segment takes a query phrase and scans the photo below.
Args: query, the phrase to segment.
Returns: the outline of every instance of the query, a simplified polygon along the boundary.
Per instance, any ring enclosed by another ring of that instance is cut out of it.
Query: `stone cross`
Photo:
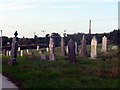
[[[62,36],[61,41],[61,55],[64,56],[66,55],[64,43],[64,38]]]
[[[39,44],[37,47],[37,51],[39,51]]]
[[[97,57],[97,40],[95,36],[94,35],[91,41],[91,58],[94,59]]]
[[[68,58],[69,62],[74,63],[76,62],[76,58],[75,49],[75,44],[73,40],[71,38],[68,43]]]
[[[78,45],[76,41],[75,44],[75,53],[78,54]]]
[[[102,50],[100,51],[105,52],[109,51],[108,50],[107,46],[108,48],[107,43],[107,37],[105,35],[102,39]]]
[[[56,58],[54,52],[54,42],[52,37],[50,37],[49,48],[50,54],[49,59],[52,61],[56,60]]]
[[[24,50],[21,50],[20,55],[22,57],[24,52],[22,51]]]
[[[80,57],[87,57],[87,51],[86,42],[85,35],[83,35],[81,42],[81,48],[80,53]]]
[[[8,63],[10,65],[18,64],[17,63],[16,59],[17,57],[18,44],[18,39],[17,34],[18,36],[17,30],[14,35],[16,36],[12,39],[11,51],[11,55],[10,60]]]

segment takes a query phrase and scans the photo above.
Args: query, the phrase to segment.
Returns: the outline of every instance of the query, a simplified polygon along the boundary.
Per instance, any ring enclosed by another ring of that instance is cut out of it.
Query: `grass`
[[[25,59],[27,58],[27,54],[23,57],[18,56],[17,59],[17,60],[19,64],[18,65],[10,66],[7,64],[9,60],[9,57],[5,56],[3,56],[3,63],[2,67],[3,71],[3,74],[9,78],[20,88],[118,88],[118,82],[120,79],[120,73],[118,64],[120,64],[120,61],[118,55],[116,55],[116,52],[118,51],[111,51],[107,54],[104,54],[99,51],[97,56],[101,57],[97,60],[94,60],[86,58],[80,58],[79,56],[75,57],[77,58],[77,63],[73,64],[69,63],[67,59],[69,57],[67,56],[60,56],[60,47],[59,47],[55,49],[58,61],[41,60],[39,55],[36,53],[36,56],[34,60]],[[35,51],[37,50],[32,50],[30,51],[37,52]],[[47,54],[49,53],[44,52]],[[100,46],[99,49],[100,51]]]

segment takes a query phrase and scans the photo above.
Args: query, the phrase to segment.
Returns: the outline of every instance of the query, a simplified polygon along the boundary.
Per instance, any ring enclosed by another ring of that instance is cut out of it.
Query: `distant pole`
[[[91,34],[91,20],[89,20],[89,34]]]

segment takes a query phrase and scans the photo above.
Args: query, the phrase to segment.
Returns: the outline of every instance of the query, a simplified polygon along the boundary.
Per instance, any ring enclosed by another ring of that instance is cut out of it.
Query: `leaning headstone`
[[[61,41],[61,55],[64,56],[66,55],[64,43],[64,38],[62,36]]]
[[[39,46],[37,46],[37,51],[39,51]]]
[[[41,54],[40,58],[42,59],[40,60],[47,60],[48,58],[46,54]]]
[[[50,54],[49,59],[52,61],[56,60],[56,59],[54,52],[54,47],[55,49],[54,44],[53,38],[50,38],[49,47]]]
[[[18,64],[17,63],[16,59],[17,57],[18,44],[18,39],[17,34],[18,36],[17,30],[14,35],[16,36],[12,39],[11,54],[10,61],[7,63],[10,65]]]
[[[107,43],[107,37],[105,35],[102,39],[102,50],[100,51],[105,52],[109,51],[108,50],[107,46],[108,48]]]
[[[80,56],[81,57],[87,57],[87,51],[86,42],[85,35],[83,35],[81,42],[81,43]]]
[[[75,43],[75,53],[77,56],[78,52],[78,45],[76,41]]]
[[[2,55],[5,56],[6,56],[6,49],[3,49]]]
[[[117,50],[119,48],[116,46],[112,46],[112,50]]]
[[[97,55],[97,40],[95,36],[93,36],[91,43],[91,57],[92,59],[96,59]]]
[[[20,56],[22,57],[24,52],[23,51],[22,49],[20,52]]]
[[[68,43],[68,55],[69,59],[68,57],[69,62],[74,63],[76,62],[76,58],[75,49],[75,44],[73,40],[71,38]]]

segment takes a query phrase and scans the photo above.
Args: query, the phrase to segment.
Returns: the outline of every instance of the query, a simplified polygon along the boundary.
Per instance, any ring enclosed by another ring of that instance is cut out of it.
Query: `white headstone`
[[[11,51],[9,51],[9,56],[11,56]]]
[[[66,46],[66,53],[68,53],[68,46]]]
[[[20,55],[22,58],[23,54],[23,50],[22,49]]]
[[[105,52],[107,52],[108,48],[107,50],[107,37],[105,35],[102,39],[102,50],[100,51]]]
[[[18,47],[18,51],[20,51],[20,47]]]
[[[6,56],[9,56],[9,50],[6,51]]]
[[[95,59],[97,56],[97,40],[95,36],[94,36],[91,41],[91,58]]]
[[[75,51],[76,55],[78,52],[78,46],[76,41],[75,43]]]
[[[28,55],[29,51],[27,48],[27,51],[26,49]]]
[[[37,51],[39,51],[39,46],[37,46]]]
[[[117,50],[119,48],[116,46],[112,46],[112,50]]]
[[[46,51],[49,52],[49,48],[47,46]]]

